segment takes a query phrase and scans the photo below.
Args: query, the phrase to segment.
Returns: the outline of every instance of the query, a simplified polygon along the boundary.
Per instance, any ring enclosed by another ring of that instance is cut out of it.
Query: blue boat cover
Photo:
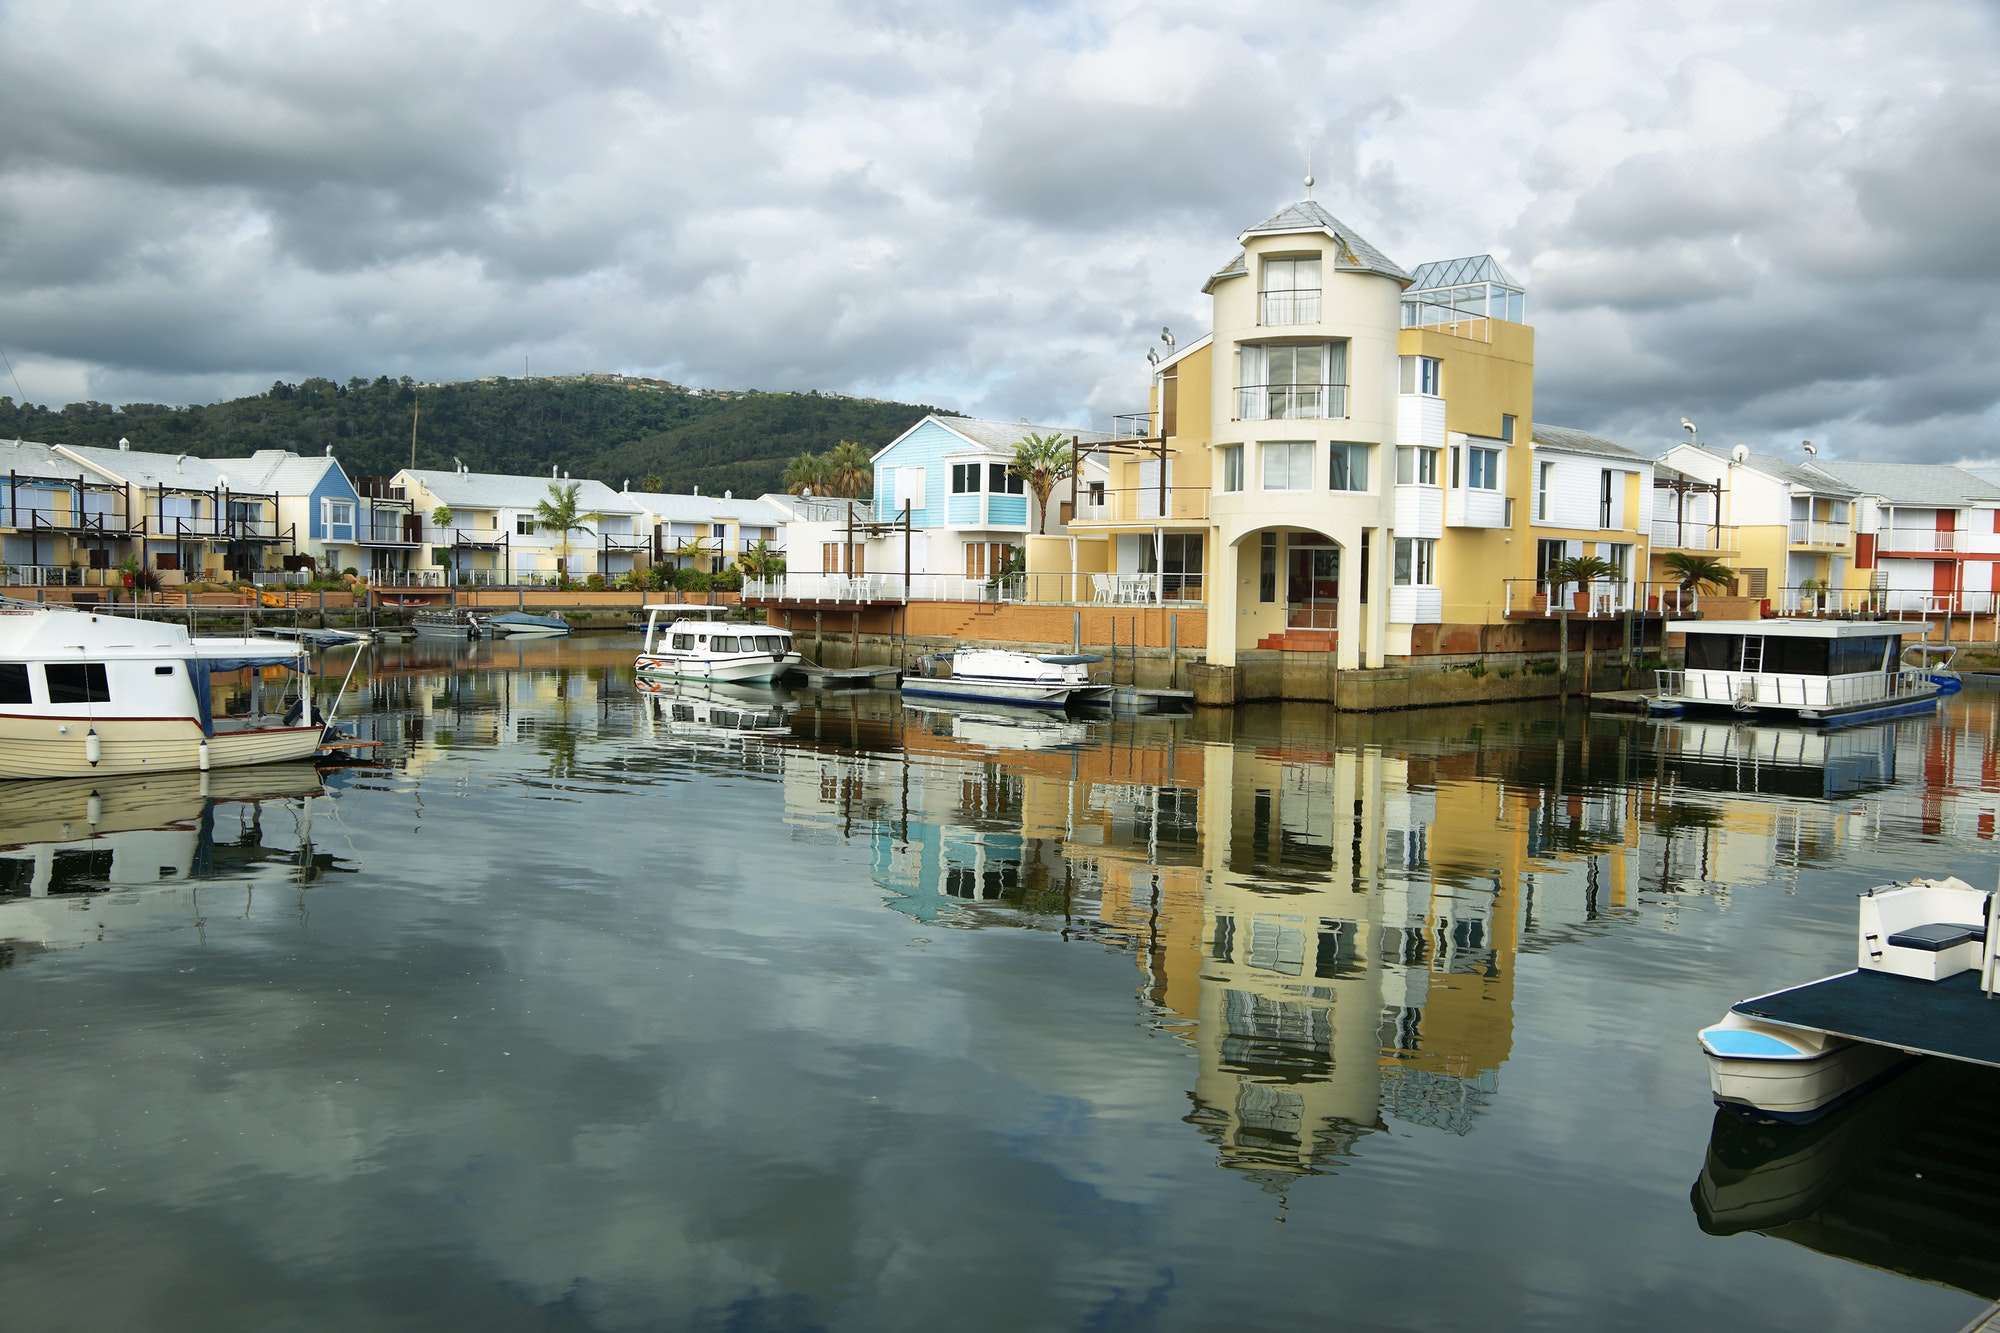
[[[1703,1030],[1699,1035],[1704,1044],[1717,1055],[1729,1057],[1795,1059],[1802,1057],[1802,1052],[1768,1033],[1749,1029],[1721,1027]]]

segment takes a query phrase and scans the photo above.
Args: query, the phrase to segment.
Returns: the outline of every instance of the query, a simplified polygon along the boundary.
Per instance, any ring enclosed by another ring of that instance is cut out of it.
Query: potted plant
[[[1590,584],[1619,576],[1618,568],[1598,556],[1573,556],[1550,562],[1546,575],[1553,591],[1567,584],[1575,585],[1571,609],[1580,614],[1590,610]]]
[[[1798,588],[1803,600],[1803,609],[1810,611],[1824,611],[1823,597],[1828,588],[1827,581],[1814,577],[1808,577],[1800,581]]]
[[[1682,604],[1676,610],[1685,613],[1689,596],[1704,588],[1718,592],[1730,585],[1737,573],[1723,563],[1708,557],[1675,551],[1663,557],[1668,574],[1678,581]]]
[[[117,568],[122,577],[122,585],[127,588],[133,588],[140,563],[135,555],[128,555],[119,562]]]

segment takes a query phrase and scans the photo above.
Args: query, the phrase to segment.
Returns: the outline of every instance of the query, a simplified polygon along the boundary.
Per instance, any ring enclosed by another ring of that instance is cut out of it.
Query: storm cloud
[[[949,10],[888,0],[745,5],[501,0],[406,7],[338,0],[287,6],[208,0],[175,5],[27,0],[0,9],[0,337],[28,399],[197,402],[314,374],[423,378],[619,369],[715,387],[815,388],[929,401],[993,416],[1094,424],[1142,400],[1145,350],[1164,324],[1185,338],[1206,327],[1201,280],[1230,257],[1236,232],[1298,197],[1309,156],[1321,200],[1402,264],[1491,250],[1526,283],[1540,350],[1537,415],[1657,448],[1694,416],[1708,439],[1787,449],[1809,436],[1836,456],[1949,460],[2000,455],[2000,378],[1992,373],[2000,304],[2000,91],[1994,9],[1981,3],[1561,3],[1145,5],[1066,0]]]

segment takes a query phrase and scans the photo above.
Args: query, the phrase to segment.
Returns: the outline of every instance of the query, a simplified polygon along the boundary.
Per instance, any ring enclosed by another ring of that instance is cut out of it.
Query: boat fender
[[[208,741],[204,739],[198,747],[198,769],[203,772],[207,772],[211,766],[211,755]]]
[[[101,739],[93,728],[87,732],[85,739],[85,757],[88,763],[94,767],[98,765],[101,759]]]
[[[87,822],[94,828],[102,821],[102,799],[98,792],[92,791],[87,798],[86,811]]]

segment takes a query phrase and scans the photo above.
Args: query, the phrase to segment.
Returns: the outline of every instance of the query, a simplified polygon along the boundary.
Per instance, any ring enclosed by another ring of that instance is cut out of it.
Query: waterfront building
[[[246,458],[211,459],[212,463],[231,479],[231,485],[274,495],[278,522],[298,535],[299,542],[321,573],[333,574],[361,566],[362,503],[355,488],[332,453],[305,457],[288,450],[260,450]]]
[[[628,491],[620,492],[644,513],[641,525],[652,563],[668,562],[713,572],[726,567],[761,541],[770,552],[781,554],[786,550],[786,526],[793,514],[781,496],[739,500],[726,490],[719,496],[704,496],[698,489],[690,495]]]
[[[0,548],[0,576],[11,586],[101,586],[119,581],[114,567],[130,553],[133,543],[125,505],[125,489],[47,445],[20,441],[0,442]]]
[[[1715,557],[1737,571],[1734,593],[1785,609],[1818,591],[1838,594],[1848,587],[1854,547],[1853,509],[1861,492],[1830,473],[1738,446],[1721,455],[1695,443],[1683,443],[1662,454],[1660,479],[1672,487],[1678,475],[1682,488],[1661,512],[1661,525],[1695,546],[1652,546],[1656,563],[1677,548]],[[1672,579],[1662,563],[1655,566],[1654,577],[1666,583]]]
[[[1855,489],[1852,585],[1844,598],[1832,598],[1830,591],[1787,589],[1784,609],[1849,609],[1870,599],[1887,611],[1989,611],[1995,608],[1994,565],[2000,558],[2000,486],[1960,467],[1896,463],[1811,462],[1806,468]]]
[[[645,566],[652,538],[642,529],[647,514],[631,497],[594,480],[403,468],[390,481],[402,489],[423,523],[423,557],[449,584],[464,586],[551,584],[563,573],[573,580],[600,573],[610,580]],[[536,505],[551,498],[553,487],[577,486],[577,511],[585,520],[569,534],[551,532],[537,523]]]
[[[298,554],[297,526],[280,520],[276,493],[259,489],[260,479],[233,477],[215,462],[185,454],[61,445],[54,452],[121,490],[131,543],[129,552],[158,572],[165,586],[193,580],[263,582],[283,579],[285,556]]]

